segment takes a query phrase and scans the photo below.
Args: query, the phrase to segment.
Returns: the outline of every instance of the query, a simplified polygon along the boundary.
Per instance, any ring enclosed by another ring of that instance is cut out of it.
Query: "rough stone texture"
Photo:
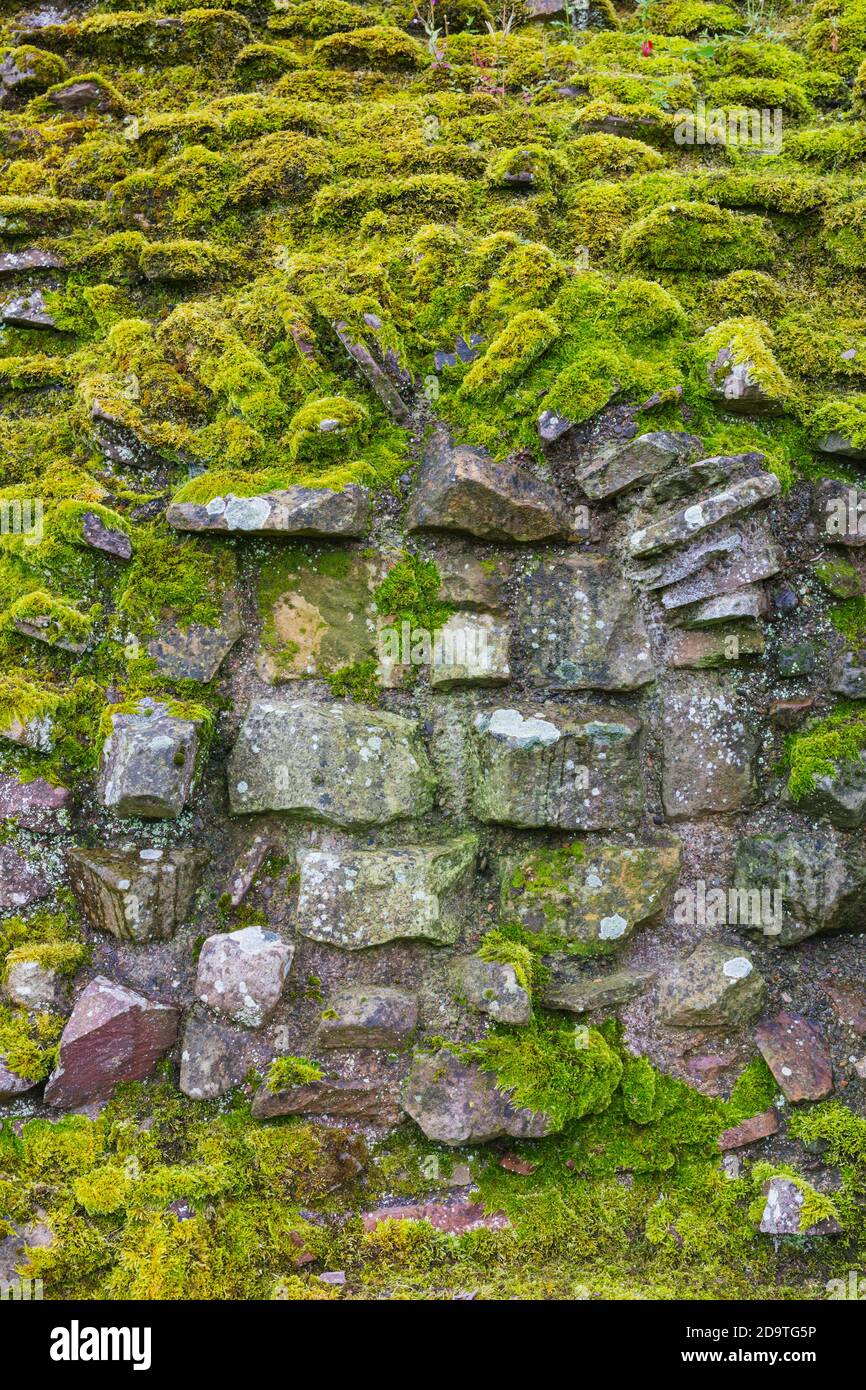
[[[756,376],[753,361],[735,362],[733,348],[721,348],[714,360],[708,364],[708,379],[713,394],[729,412],[751,416],[777,416],[784,413],[784,403],[764,390]]]
[[[416,996],[387,986],[357,985],[342,990],[329,999],[316,1034],[316,1047],[320,1049],[377,1048],[400,1050],[406,1046],[417,1024],[418,1006]]]
[[[125,531],[107,526],[97,513],[88,511],[83,514],[81,521],[81,539],[89,547],[123,561],[131,559],[133,551],[131,539]]]
[[[195,988],[198,998],[214,1010],[248,1027],[261,1027],[274,1011],[279,1001],[288,976],[294,954],[294,946],[282,941],[276,933],[253,926],[209,937],[204,943],[199,957]]]
[[[0,845],[0,911],[15,911],[25,908],[49,895],[52,890],[51,885],[40,872],[31,868],[27,861],[9,845]]]
[[[222,618],[217,627],[194,623],[182,628],[170,622],[163,623],[157,635],[148,645],[148,653],[161,673],[173,679],[208,683],[215,677],[223,661],[244,631],[239,612],[236,593],[229,591],[224,600]]]
[[[759,1227],[762,1233],[777,1236],[820,1236],[840,1233],[842,1228],[834,1217],[827,1217],[816,1223],[805,1227],[801,1225],[804,1196],[799,1186],[789,1178],[776,1177],[765,1183],[762,1190],[767,1198]]]
[[[363,1229],[369,1233],[384,1221],[406,1220],[427,1222],[442,1233],[458,1236],[480,1229],[497,1230],[508,1229],[511,1224],[503,1212],[486,1213],[482,1203],[456,1198],[447,1202],[406,1204],[386,1206],[362,1214]]]
[[[722,521],[737,516],[778,495],[781,486],[774,474],[761,474],[755,477],[733,482],[729,488],[633,531],[629,537],[629,552],[636,557],[650,556],[664,550],[684,543]]]
[[[755,740],[753,723],[745,719],[730,679],[725,675],[708,673],[700,676],[680,677],[677,683],[668,685],[664,696],[662,793],[665,813],[673,821],[694,819],[706,815],[742,810],[753,802],[756,791],[754,765]]]
[[[304,556],[293,549],[281,565],[285,587],[273,597],[269,592],[265,623],[256,663],[259,675],[272,684],[304,677],[330,674],[374,655],[375,608],[372,595],[375,585],[383,576],[384,565],[355,549],[339,551],[340,571],[334,574],[327,552]]]
[[[407,525],[411,531],[428,530],[462,531],[484,539],[512,542],[536,542],[541,540],[567,538],[572,535],[572,527],[563,502],[553,488],[525,469],[512,463],[495,463],[480,450],[440,443],[426,457],[415,479],[407,517]]]
[[[423,846],[405,846],[376,850],[319,851],[311,849],[299,851],[300,885],[297,912],[298,930],[306,937],[353,951],[402,939],[416,939],[444,946],[456,942],[460,923],[454,911],[475,864],[477,838],[469,833],[445,843]]]
[[[506,864],[502,882],[502,912],[505,920],[517,919],[526,929],[605,950],[628,940],[638,925],[662,912],[680,871],[681,851],[680,841],[642,847],[621,846],[609,843],[588,847],[578,846],[559,852],[542,850]]]
[[[510,628],[490,614],[466,612],[458,612],[450,616],[436,635],[433,644],[433,657],[430,674],[431,686],[436,689],[447,689],[459,685],[495,685],[507,682],[511,674],[508,656],[510,637]]]
[[[741,1026],[759,1014],[766,1001],[766,983],[750,959],[739,947],[706,941],[674,965],[662,978],[659,985],[659,1014],[665,1023],[679,1027],[714,1027]]]
[[[477,1010],[504,1024],[524,1025],[530,1021],[532,1010],[530,994],[520,985],[513,965],[486,961],[477,956],[472,955],[457,960],[452,968],[452,976],[456,992]]]
[[[190,796],[198,751],[198,731],[195,721],[171,715],[168,705],[146,698],[139,702],[134,713],[115,712],[111,717],[111,732],[103,744],[101,769],[97,792],[100,803],[120,816],[150,819],[171,819],[179,816]]]
[[[0,253],[0,277],[10,277],[29,272],[61,268],[63,264],[62,260],[54,253],[34,248],[16,251]]]
[[[184,1094],[194,1100],[214,1099],[227,1093],[242,1083],[251,1065],[251,1060],[244,1031],[229,1025],[191,1015],[187,1019],[180,1051],[179,1089]]]
[[[259,701],[252,705],[230,756],[228,768],[230,806],[234,814],[267,810],[290,811],[338,825],[384,824],[400,818],[424,814],[433,802],[433,776],[414,721],[392,714],[375,712],[351,705],[322,705],[308,699],[285,703]]]
[[[761,1023],[755,1034],[756,1043],[786,1099],[793,1103],[806,1100],[819,1100],[833,1092],[833,1075],[831,1058],[817,1025],[803,1016],[783,1011]]]
[[[48,309],[44,296],[40,290],[35,290],[30,293],[9,299],[0,308],[0,320],[6,327],[26,329],[56,329],[56,323]]]
[[[749,1145],[771,1136],[778,1132],[780,1126],[778,1113],[773,1107],[744,1121],[735,1127],[724,1131],[718,1138],[719,1149],[726,1151]]]
[[[695,457],[701,450],[701,440],[688,434],[659,431],[639,436],[624,445],[610,444],[577,465],[575,478],[588,497],[594,500],[604,499],[618,494],[664,471],[674,465]]]
[[[71,886],[86,920],[94,927],[127,941],[140,942],[169,939],[191,911],[202,869],[210,857],[207,850],[186,847],[167,850],[156,848],[118,850],[77,848],[68,851]]]
[[[63,1007],[69,983],[58,970],[44,964],[37,959],[22,958],[7,961],[6,968],[5,991],[11,1003],[37,1011],[57,1011]]]
[[[781,933],[764,925],[763,933],[777,935],[781,945],[791,945],[822,931],[863,930],[866,925],[866,866],[856,847],[847,848],[837,833],[829,827],[805,823],[788,831],[772,832],[741,838],[736,847],[734,880],[737,887],[769,894],[780,891],[783,910]]]
[[[866,992],[850,985],[831,983],[824,983],[823,990],[830,1000],[835,1013],[840,1022],[859,1037],[866,1037]]]
[[[177,530],[246,535],[269,535],[303,537],[362,537],[369,526],[369,493],[365,488],[351,485],[341,491],[296,486],[252,497],[217,496],[205,504],[180,502],[171,504],[166,513],[166,522]]]
[[[334,1116],[362,1123],[366,1122],[386,1127],[394,1125],[400,1116],[396,1098],[390,1095],[379,1086],[347,1080],[322,1080],[276,1092],[270,1092],[267,1087],[260,1088],[254,1096],[251,1111],[254,1118],[265,1119],[286,1115]]]
[[[632,715],[609,709],[590,709],[576,715],[561,706],[546,706],[526,714],[514,709],[499,709],[476,716],[474,723],[474,755],[478,763],[473,798],[473,812],[481,821],[525,827],[601,830],[635,823],[641,809],[641,789],[637,769],[637,742],[642,722]]]
[[[176,1008],[153,1000],[98,975],[81,993],[61,1037],[58,1065],[46,1084],[44,1099],[47,1104],[65,1109],[108,1098],[120,1082],[145,1079],[176,1041],[179,1014]]]
[[[474,1064],[464,1064],[448,1049],[443,1048],[433,1054],[415,1056],[404,1086],[403,1106],[429,1139],[453,1147],[468,1143],[482,1143],[504,1136],[519,1138],[540,1138],[550,1132],[551,1122],[547,1115],[524,1108],[514,1109],[504,1093],[497,1090],[492,1075],[483,1072]]]
[[[550,978],[542,985],[541,1000],[546,1008],[577,1014],[592,1012],[616,1007],[645,992],[656,978],[655,972],[628,968],[619,969],[604,975],[593,974],[574,961],[567,958],[549,958],[546,963],[550,971]]]
[[[532,649],[528,667],[533,681],[553,689],[623,691],[635,690],[654,679],[651,650],[645,625],[629,586],[609,556],[582,554],[560,559],[543,560],[525,577],[519,610],[522,629]]]
[[[67,788],[54,785],[40,777],[28,782],[21,782],[14,775],[0,774],[0,820],[7,822],[12,821],[21,828],[33,831],[49,832],[58,830],[65,819],[65,813],[70,803],[70,793]]]
[[[797,804],[798,810],[807,817],[817,819],[825,816],[835,826],[841,829],[855,829],[866,823],[866,752],[861,752],[858,758],[836,762],[834,774],[815,776],[814,787],[800,798]]]
[[[0,1056],[0,1102],[10,1101],[34,1089],[39,1082],[19,1076],[7,1067],[2,1056]]]

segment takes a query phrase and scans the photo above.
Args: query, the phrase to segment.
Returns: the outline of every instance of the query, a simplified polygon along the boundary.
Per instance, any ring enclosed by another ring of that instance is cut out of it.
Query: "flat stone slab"
[[[662,726],[663,752],[662,794],[665,813],[669,820],[680,821],[741,810],[753,803],[756,793],[754,762],[756,742],[753,726],[747,722],[729,678],[722,674],[708,672],[701,675],[681,676],[665,690]]]
[[[230,534],[324,537],[361,537],[367,532],[370,519],[370,499],[368,489],[351,484],[341,491],[294,486],[251,497],[218,496],[205,503],[175,502],[166,511],[166,522],[176,530]]]
[[[10,845],[1,845],[0,850],[0,910],[7,911],[25,908],[52,893],[52,886],[39,872],[31,867],[27,860]]]
[[[777,1133],[780,1127],[779,1115],[775,1108],[771,1108],[742,1122],[738,1125],[725,1131],[719,1136],[718,1145],[721,1150],[727,1151],[752,1144]]]
[[[379,1048],[398,1051],[405,1047],[417,1024],[418,1005],[416,996],[391,987],[359,984],[341,990],[330,998],[317,1031],[316,1048],[323,1049]]]
[[[251,1115],[258,1120],[294,1114],[306,1114],[320,1116],[332,1116],[379,1125],[393,1125],[399,1120],[399,1106],[395,1097],[391,1097],[381,1086],[347,1080],[320,1080],[273,1093],[265,1086],[257,1091],[251,1104]]]
[[[473,813],[482,821],[529,828],[546,826],[569,830],[604,830],[635,823],[640,814],[642,795],[636,749],[642,722],[632,715],[608,709],[591,709],[580,715],[553,704],[526,715],[515,709],[499,709],[476,716],[473,728],[477,773],[473,794]]]
[[[208,850],[195,848],[91,849],[81,847],[72,849],[67,854],[71,886],[86,920],[96,929],[108,932],[121,940],[136,942],[171,939],[178,925],[190,914],[202,871],[209,858]]]
[[[573,527],[565,503],[555,489],[524,468],[510,462],[496,463],[481,451],[466,447],[439,444],[423,462],[415,478],[407,515],[409,531],[440,530],[464,532],[484,539],[508,542],[532,542],[573,537]]]
[[[51,784],[41,777],[29,782],[21,782],[12,774],[0,774],[0,821],[13,821],[21,828],[33,831],[52,832],[58,829],[70,804],[71,794],[67,788]]]
[[[310,699],[289,702],[259,701],[252,704],[228,761],[229,801],[233,814],[270,810],[292,812],[340,826],[382,824],[401,818],[424,815],[432,806],[434,779],[416,721],[345,704],[320,704]]]
[[[262,567],[259,585],[259,604],[264,624],[256,661],[258,674],[272,684],[331,673],[373,657],[375,649],[375,583],[382,578],[381,565],[355,548],[324,549],[290,547],[284,555],[272,556]]]
[[[528,672],[534,683],[565,690],[591,689],[630,692],[655,679],[651,649],[643,617],[630,587],[617,564],[607,556],[582,553],[560,559],[544,559],[523,579],[519,603],[520,626],[529,645]]]
[[[5,1065],[4,1059],[0,1055],[0,1102],[7,1102],[34,1089],[40,1082],[19,1076]]]
[[[44,1095],[45,1104],[71,1110],[92,1101],[109,1098],[118,1083],[146,1078],[176,1041],[179,1013],[176,1008],[153,1000],[98,975],[79,996],[61,1037],[58,1066],[48,1079]]]
[[[0,277],[19,275],[34,271],[57,269],[62,268],[63,264],[62,260],[53,253],[37,249],[26,249],[21,251],[0,253]]]
[[[538,850],[506,864],[502,880],[501,912],[504,920],[518,920],[526,929],[608,951],[627,941],[640,924],[662,912],[680,871],[681,846],[678,840],[666,844],[638,847],[609,844],[586,846],[578,844],[555,849]]]
[[[598,451],[585,462],[578,464],[574,471],[575,479],[589,498],[596,500],[616,495],[637,484],[658,475],[670,467],[697,457],[702,447],[700,440],[692,435],[659,431],[642,435],[623,445],[614,443]]]
[[[244,632],[235,592],[229,592],[225,598],[220,622],[216,627],[194,622],[184,629],[171,622],[162,623],[157,634],[148,644],[148,653],[160,673],[174,679],[207,683],[214,679],[225,658]]]
[[[131,539],[126,532],[118,527],[108,526],[96,512],[87,511],[82,514],[80,536],[81,542],[91,548],[125,562],[131,559],[133,551]]]
[[[48,309],[43,293],[37,289],[29,293],[9,299],[0,308],[0,321],[7,327],[30,329],[54,329],[58,326]]]
[[[696,502],[631,533],[628,540],[629,550],[634,557],[649,556],[666,549],[686,543],[709,528],[771,500],[780,493],[780,481],[772,474],[766,473],[733,482],[730,487],[701,501]]]
[[[659,1016],[668,1025],[679,1027],[735,1027],[748,1022],[760,1013],[766,1002],[766,984],[750,958],[741,948],[716,942],[703,942],[684,958],[674,963],[662,977],[659,986]]]
[[[756,1031],[755,1040],[760,1051],[786,1099],[792,1103],[807,1100],[819,1100],[832,1093],[834,1088],[830,1054],[816,1023],[801,1015],[783,1011],[763,1021]]]
[[[385,1206],[361,1214],[365,1232],[372,1232],[384,1221],[425,1221],[442,1233],[458,1236],[480,1229],[501,1230],[510,1228],[511,1223],[503,1212],[486,1213],[483,1203],[470,1201],[464,1198],[458,1198],[438,1203],[420,1203]]]
[[[359,850],[327,851],[308,849],[299,851],[300,885],[297,912],[298,930],[306,937],[352,951],[403,939],[423,940],[441,946],[455,943],[461,929],[454,907],[473,870],[477,849],[477,838],[469,833],[445,843],[365,851]]]
[[[198,998],[214,1010],[249,1028],[260,1028],[273,1013],[279,1003],[290,969],[295,949],[293,944],[284,942],[276,933],[257,926],[250,926],[233,932],[216,934],[205,939],[199,956],[195,987]]]
[[[404,1086],[403,1107],[429,1139],[453,1147],[470,1143],[481,1143],[505,1136],[521,1138],[542,1138],[552,1130],[551,1118],[542,1112],[512,1106],[506,1094],[496,1089],[493,1076],[473,1064],[464,1064],[446,1047],[434,1054],[416,1054]]]
[[[97,795],[100,804],[120,816],[153,819],[177,818],[183,810],[191,793],[198,748],[198,728],[194,721],[170,714],[168,705],[146,698],[138,702],[135,712],[114,712],[111,717],[111,732],[104,742]]]
[[[656,978],[655,972],[624,968],[605,975],[595,975],[581,967],[580,963],[567,958],[561,961],[551,958],[547,963],[551,972],[550,979],[542,986],[541,999],[546,1008],[577,1014],[616,1007],[645,992]]]
[[[866,990],[841,982],[825,982],[821,988],[830,1000],[835,1013],[840,1023],[861,1038],[866,1037]]]
[[[674,669],[688,669],[701,670],[724,669],[745,659],[763,654],[766,642],[762,629],[742,624],[731,624],[712,629],[691,630],[675,629],[669,633],[664,664]]]

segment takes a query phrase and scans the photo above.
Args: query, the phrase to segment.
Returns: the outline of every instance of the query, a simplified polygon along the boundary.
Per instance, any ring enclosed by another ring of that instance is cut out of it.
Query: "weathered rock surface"
[[[15,1099],[33,1089],[39,1084],[37,1081],[20,1076],[7,1067],[2,1056],[0,1056],[0,1103]]]
[[[48,270],[62,268],[63,262],[55,253],[33,248],[16,251],[0,253],[0,277],[9,276],[14,276],[34,271]]]
[[[0,308],[0,320],[6,327],[28,329],[54,329],[58,326],[47,307],[43,292],[37,289],[27,294],[10,298]]]
[[[58,1066],[48,1079],[44,1095],[45,1103],[69,1110],[89,1102],[108,1098],[118,1083],[146,1078],[176,1040],[179,1014],[176,1008],[153,1000],[98,975],[81,993],[61,1037]]]
[[[842,1228],[834,1217],[826,1217],[811,1225],[803,1225],[802,1209],[805,1199],[803,1192],[793,1180],[783,1177],[774,1177],[764,1184],[762,1190],[767,1198],[760,1224],[760,1232],[777,1236],[818,1236],[838,1234]]]
[[[744,809],[754,800],[756,789],[754,765],[755,741],[754,728],[745,718],[729,678],[721,674],[708,673],[700,676],[682,677],[668,685],[664,696],[662,794],[665,813],[672,821],[686,820]]]
[[[511,463],[495,463],[483,452],[466,447],[444,444],[431,451],[417,472],[406,521],[410,530],[440,530],[465,532],[484,539],[510,542],[532,542],[571,537],[572,527],[564,503],[553,488],[522,467]]]
[[[635,485],[659,474],[670,467],[695,457],[701,450],[701,441],[693,435],[657,431],[639,436],[625,444],[612,444],[601,449],[575,469],[575,478],[588,497],[594,500],[603,499],[616,495]]]
[[[52,890],[51,884],[36,870],[10,845],[0,845],[0,911],[8,911],[24,908],[49,895]]]
[[[96,512],[88,511],[81,516],[81,541],[91,548],[124,561],[131,559],[133,551],[130,536],[118,527],[108,526]]]
[[[474,1008],[501,1023],[523,1025],[529,1022],[532,1012],[530,995],[519,982],[514,967],[508,964],[486,961],[474,955],[457,959],[452,966],[452,979],[455,992]]]
[[[761,383],[755,371],[754,363],[748,360],[735,362],[733,349],[729,347],[721,349],[707,367],[708,379],[713,395],[724,405],[724,409],[733,413],[761,417],[782,415],[785,408],[783,401],[766,390]]]
[[[608,709],[590,709],[578,716],[559,706],[544,706],[542,710],[526,715],[515,709],[498,709],[477,716],[474,722],[474,753],[478,769],[473,795],[474,814],[483,821],[529,828],[548,826],[562,829],[603,830],[634,823],[639,815],[642,797],[637,765],[637,745],[641,721],[630,714]]]
[[[297,910],[298,931],[308,938],[354,951],[400,939],[424,940],[439,945],[454,944],[459,933],[459,920],[455,910],[462,890],[471,875],[477,851],[477,837],[467,834],[439,844],[370,850],[321,851],[310,849],[299,851],[300,886]]]
[[[435,1053],[415,1056],[404,1086],[403,1106],[428,1138],[452,1147],[468,1143],[482,1143],[504,1136],[523,1138],[543,1138],[552,1128],[550,1116],[524,1108],[515,1109],[503,1092],[497,1090],[492,1075],[481,1071],[475,1064],[463,1064],[449,1049],[443,1048]]]
[[[581,966],[580,962],[566,958],[549,958],[546,962],[550,971],[550,978],[541,987],[541,1001],[546,1008],[578,1014],[616,1007],[645,992],[656,978],[655,972],[625,968],[603,975],[593,974]]]
[[[343,704],[322,705],[308,699],[283,703],[260,701],[253,704],[239,733],[228,764],[229,798],[233,814],[269,810],[296,812],[337,825],[384,824],[400,818],[424,814],[432,805],[434,780],[415,720]]]
[[[320,1080],[273,1093],[265,1086],[259,1089],[252,1100],[251,1112],[254,1118],[265,1119],[294,1114],[337,1117],[384,1126],[395,1125],[399,1118],[399,1107],[396,1099],[380,1086],[348,1080]]]
[[[188,1017],[183,1034],[180,1057],[179,1090],[192,1099],[215,1099],[242,1084],[252,1062],[248,1043],[248,1035],[242,1029],[194,1015]]]
[[[605,950],[628,940],[638,925],[661,912],[680,872],[681,850],[679,840],[652,846],[636,847],[607,844],[589,846],[575,845],[558,850],[541,850],[507,863],[502,882],[502,913],[506,920],[517,919],[526,929]]]
[[[28,782],[20,782],[16,776],[9,774],[0,774],[0,821],[13,821],[21,828],[33,831],[51,832],[60,828],[70,803],[70,793],[67,788],[51,784],[41,777]]]
[[[783,1011],[761,1023],[755,1034],[757,1046],[785,1097],[790,1102],[821,1099],[833,1092],[833,1075],[830,1055],[816,1023],[800,1015]]]
[[[823,990],[830,1000],[839,1022],[860,1037],[866,1037],[866,991],[844,983],[828,982],[823,985]]]
[[[742,1122],[738,1125],[723,1132],[718,1139],[719,1148],[726,1151],[746,1146],[773,1135],[778,1132],[780,1126],[778,1113],[773,1107]]]
[[[530,645],[529,672],[534,682],[555,689],[635,690],[654,679],[651,649],[644,621],[629,586],[616,563],[603,555],[581,554],[559,559],[542,560],[524,579],[519,608],[521,627]]]
[[[367,489],[351,484],[341,491],[296,486],[250,497],[218,496],[206,503],[178,502],[171,504],[166,513],[166,522],[175,529],[182,531],[317,537],[361,537],[369,527],[370,498]]]
[[[203,944],[199,958],[195,987],[198,998],[214,1010],[250,1028],[260,1028],[272,1014],[280,1000],[294,956],[294,945],[283,942],[276,933],[253,926],[208,937]]]
[[[745,837],[736,844],[734,884],[750,892],[781,893],[783,915],[780,933],[772,933],[764,926],[764,934],[777,934],[780,944],[788,946],[820,932],[846,930],[863,930],[866,926],[866,866],[856,848],[847,848],[840,837],[829,827],[805,824],[800,828]]]
[[[161,673],[173,679],[186,680],[208,683],[214,678],[223,661],[244,631],[235,592],[229,592],[225,597],[220,624],[214,627],[194,622],[184,629],[171,622],[164,622],[148,646],[148,653]]]
[[[813,787],[797,800],[797,809],[805,816],[816,819],[825,817],[835,826],[841,829],[855,829],[866,823],[866,753],[862,752],[855,758],[834,761],[835,771],[831,774],[819,774],[815,776]]]
[[[6,959],[5,991],[11,1002],[31,1010],[42,1011],[55,1011],[62,1008],[67,990],[68,982],[59,970],[35,958],[13,956]]]
[[[480,1229],[499,1230],[508,1229],[511,1224],[503,1212],[486,1213],[483,1203],[470,1201],[464,1198],[456,1198],[442,1203],[420,1203],[385,1206],[362,1214],[363,1229],[369,1233],[384,1221],[397,1221],[402,1220],[425,1221],[442,1233],[458,1236]]]
[[[509,658],[510,627],[490,614],[464,611],[452,614],[434,636],[430,677],[431,686],[436,689],[447,689],[459,685],[495,685],[507,682],[511,674]]]
[[[766,1001],[766,983],[749,957],[741,949],[716,942],[704,942],[684,958],[674,964],[661,978],[659,986],[659,1015],[671,1027],[741,1027],[760,1013]]]
[[[111,717],[111,732],[104,742],[97,794],[101,804],[121,816],[154,819],[176,818],[184,809],[192,788],[198,748],[198,730],[195,721],[171,714],[169,706],[146,697],[139,701],[134,712],[115,712]]]
[[[330,674],[374,656],[375,585],[382,577],[382,559],[374,559],[355,549],[304,553],[292,547],[279,562],[280,583],[269,588],[264,607],[264,626],[257,658],[257,669],[262,678],[273,684],[305,677]]]
[[[209,858],[208,850],[189,847],[164,850],[160,848],[92,849],[81,847],[68,851],[71,886],[86,920],[95,928],[108,932],[122,940],[137,942],[169,939],[191,911],[202,869]]]
[[[399,1050],[405,1047],[417,1024],[418,1014],[417,998],[412,994],[386,986],[357,985],[343,989],[330,998],[317,1031],[316,1047],[321,1049],[376,1048]]]
[[[779,480],[772,474],[765,473],[734,482],[727,489],[637,529],[629,537],[629,552],[636,557],[650,556],[669,548],[682,544],[723,521],[746,512],[778,495],[780,488]]]

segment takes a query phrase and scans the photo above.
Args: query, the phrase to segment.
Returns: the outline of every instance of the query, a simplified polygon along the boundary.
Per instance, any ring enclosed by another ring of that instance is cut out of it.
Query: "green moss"
[[[732,365],[749,363],[749,378],[756,383],[770,400],[782,404],[788,401],[792,391],[791,384],[777,362],[772,350],[773,336],[767,325],[751,317],[726,320],[710,329],[704,336],[700,346],[701,355],[706,364],[710,381],[717,385],[730,371]]]
[[[51,1013],[30,1013],[25,1009],[10,1007],[0,1004],[0,1055],[8,1069],[21,1078],[35,1083],[44,1079],[55,1065],[58,1043],[63,1026],[63,1019]]]
[[[369,432],[369,414],[362,404],[342,396],[331,396],[308,402],[293,416],[283,441],[288,449],[292,459],[308,464],[332,462],[348,453],[353,453],[362,447]]]
[[[846,203],[829,207],[825,215],[826,245],[835,261],[841,266],[852,269],[866,268],[866,197],[860,197]]]
[[[451,606],[440,601],[441,577],[435,561],[428,561],[414,554],[406,554],[404,558],[392,567],[374,593],[376,608],[380,615],[389,617],[396,623],[409,622],[412,627],[422,628],[432,633],[441,628],[453,610]]]
[[[484,396],[500,394],[524,373],[539,356],[547,350],[556,339],[559,331],[556,322],[548,315],[536,310],[530,310],[515,316],[497,337],[493,340],[485,353],[470,368],[460,388],[460,396]]]
[[[12,670],[0,675],[0,731],[8,737],[8,732],[16,726],[24,728],[30,724],[43,723],[49,726],[59,704],[59,696],[29,679],[24,672]]]
[[[788,771],[788,792],[795,802],[813,790],[818,777],[837,777],[841,765],[852,763],[859,765],[860,755],[866,748],[866,715],[854,706],[843,705],[833,713],[817,721],[813,721],[802,731],[786,738],[782,764]]]
[[[276,1093],[293,1087],[311,1084],[321,1079],[323,1073],[320,1065],[298,1057],[284,1056],[274,1060],[270,1065],[266,1078],[267,1090]]]
[[[336,699],[349,699],[357,703],[378,705],[381,693],[377,678],[378,664],[376,658],[370,658],[352,663],[326,676],[331,692]]]
[[[493,929],[485,934],[478,948],[477,954],[484,961],[511,966],[520,985],[531,994],[534,988],[540,984],[547,973],[542,964],[539,956],[522,942],[514,939],[500,929]]]
[[[744,19],[736,9],[721,3],[709,3],[705,0],[652,0],[646,10],[646,20],[652,32],[667,35],[690,36],[702,34],[736,33],[744,28]]]
[[[837,598],[850,600],[860,597],[863,593],[863,582],[858,571],[851,561],[844,559],[823,561],[814,566],[814,573],[826,590]],[[850,614],[831,609],[831,618],[840,631],[853,638],[866,631],[866,609],[862,605]],[[837,616],[833,620],[833,611]]]
[[[15,630],[32,629],[32,635],[49,645],[75,649],[86,644],[90,635],[92,626],[90,616],[82,613],[68,603],[49,594],[43,590],[35,590],[14,601],[0,616],[0,630]]]
[[[770,225],[759,217],[738,215],[708,203],[694,202],[685,204],[670,204],[655,209],[625,232],[620,240],[624,263],[660,270],[719,272],[740,269],[760,269],[774,264],[779,252],[778,241]]]
[[[89,959],[90,951],[83,943],[71,941],[47,941],[14,948],[5,956],[4,969],[7,974],[10,968],[17,963],[34,962],[46,970],[55,971],[62,976],[73,976]]]
[[[519,1029],[498,1029],[465,1049],[466,1056],[495,1075],[497,1088],[508,1093],[512,1105],[547,1113],[557,1128],[572,1120],[607,1109],[623,1074],[622,1062],[600,1033],[591,1029],[563,1028],[546,1020],[537,1021]]]
[[[134,558],[126,568],[125,578],[118,602],[118,609],[133,631],[144,637],[150,635],[164,616],[185,628],[194,622],[214,626],[220,620],[224,593],[234,576],[234,559],[231,551],[192,538],[179,538],[161,523],[136,529]]]
[[[428,59],[422,47],[396,27],[384,25],[355,28],[343,33],[332,33],[318,41],[313,50],[315,59],[327,66],[371,67],[383,69],[416,69],[425,65]]]

